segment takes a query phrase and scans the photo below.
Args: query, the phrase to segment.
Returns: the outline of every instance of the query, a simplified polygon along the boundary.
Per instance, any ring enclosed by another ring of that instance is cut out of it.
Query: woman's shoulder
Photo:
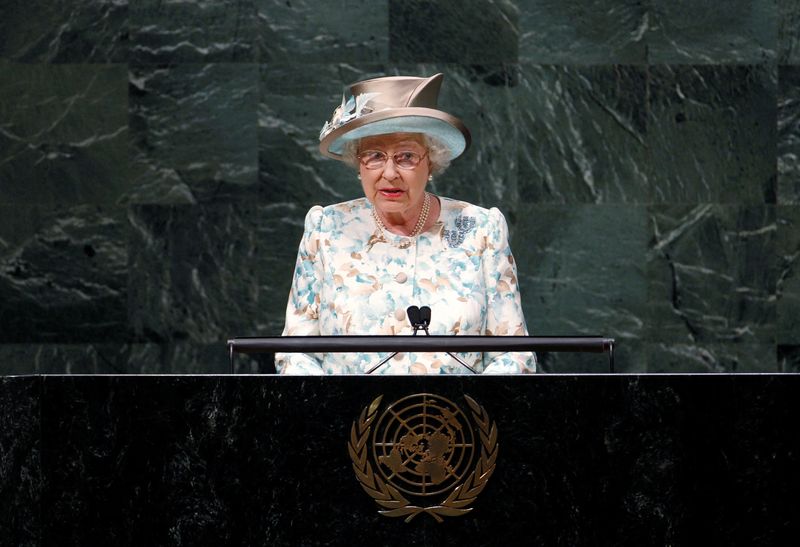
[[[329,205],[323,208],[323,213],[328,216],[332,216],[345,217],[349,215],[359,215],[366,209],[368,209],[368,203],[366,198],[363,197]]]
[[[325,206],[315,205],[310,208],[306,215],[306,226],[310,225],[318,227],[323,224],[328,225],[334,225],[339,224],[354,216],[360,216],[367,207],[367,201],[365,197],[351,200]]]

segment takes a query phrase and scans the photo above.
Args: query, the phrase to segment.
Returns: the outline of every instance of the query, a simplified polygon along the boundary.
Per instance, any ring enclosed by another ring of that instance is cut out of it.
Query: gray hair
[[[431,174],[438,175],[445,171],[451,162],[450,151],[446,145],[437,138],[422,134],[424,145],[428,152],[428,156],[431,166]],[[345,142],[342,154],[343,161],[352,167],[358,170],[359,162],[357,155],[359,151],[360,140],[353,140]]]

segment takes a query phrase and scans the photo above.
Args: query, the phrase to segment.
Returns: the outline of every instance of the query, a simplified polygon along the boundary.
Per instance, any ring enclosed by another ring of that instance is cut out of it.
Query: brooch
[[[444,230],[443,236],[451,248],[455,248],[461,245],[463,242],[467,233],[474,228],[476,222],[474,217],[458,216],[455,221],[456,230]]]

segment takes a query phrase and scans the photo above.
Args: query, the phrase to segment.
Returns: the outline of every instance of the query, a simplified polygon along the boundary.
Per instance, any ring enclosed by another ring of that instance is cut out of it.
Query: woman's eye
[[[395,156],[398,160],[403,161],[413,160],[416,155],[414,152],[400,152],[395,155]]]
[[[381,160],[386,156],[382,152],[378,151],[368,151],[364,153],[361,156],[364,160],[369,161],[377,160]]]

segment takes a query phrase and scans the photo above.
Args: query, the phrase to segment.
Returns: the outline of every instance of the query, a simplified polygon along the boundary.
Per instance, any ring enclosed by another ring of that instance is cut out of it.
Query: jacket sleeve
[[[323,216],[323,209],[319,206],[313,206],[305,216],[304,233],[299,246],[292,284],[286,310],[285,325],[282,336],[312,336],[320,334],[319,317],[321,290],[324,278],[324,266],[320,250],[320,227]],[[281,374],[308,375],[323,374],[322,354],[275,353],[276,370]]]
[[[485,334],[501,336],[528,336],[523,313],[515,263],[508,241],[508,230],[505,218],[496,207],[489,210],[489,220],[486,247],[483,258],[486,292],[486,311]],[[484,356],[484,374],[531,373],[536,372],[536,355],[530,352],[486,352]]]

